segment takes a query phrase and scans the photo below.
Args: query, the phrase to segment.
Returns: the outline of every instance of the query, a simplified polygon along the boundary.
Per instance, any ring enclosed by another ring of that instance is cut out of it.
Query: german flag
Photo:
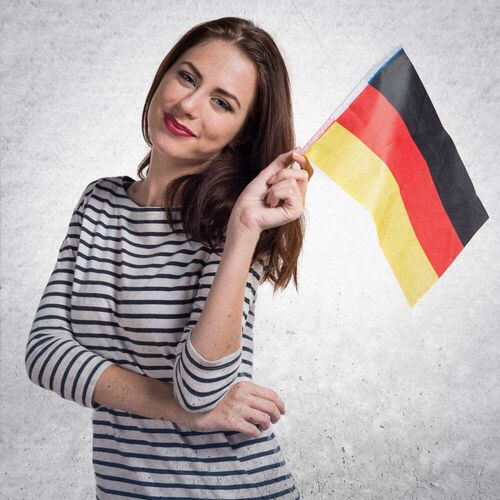
[[[302,153],[360,203],[371,215],[376,225],[380,245],[411,308],[446,270],[488,217],[452,140],[442,125],[427,93],[416,71],[402,47],[398,46],[385,57],[383,62],[370,72],[353,92],[357,96],[347,105],[341,105],[302,149]]]

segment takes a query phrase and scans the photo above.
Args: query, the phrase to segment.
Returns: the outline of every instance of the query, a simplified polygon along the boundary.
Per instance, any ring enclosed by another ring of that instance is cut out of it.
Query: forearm
[[[93,393],[93,402],[112,408],[121,410],[138,415],[155,419],[168,420],[186,426],[191,415],[179,406],[174,396],[173,385],[156,379],[147,377],[123,368],[117,365],[110,365],[102,374],[98,380]]]
[[[233,226],[229,225],[223,252],[218,269],[201,314],[196,325],[191,333],[191,342],[195,350],[206,359],[210,361],[217,360],[235,352],[241,347],[241,326],[246,284],[252,257],[260,235],[242,229],[237,225]]]

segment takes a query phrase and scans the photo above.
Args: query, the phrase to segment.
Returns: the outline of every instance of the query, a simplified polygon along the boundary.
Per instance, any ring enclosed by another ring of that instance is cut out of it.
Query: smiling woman
[[[166,69],[147,107],[147,130],[152,146],[149,162],[148,177],[141,186],[146,198],[158,197],[158,190],[163,191],[173,179],[207,170],[213,174],[217,173],[216,159],[222,160],[221,153],[224,148],[229,149],[242,128],[254,101],[257,83],[257,71],[254,63],[237,45],[222,39],[208,39],[185,50],[181,58]],[[241,189],[233,188],[233,204]],[[190,140],[179,140],[181,136]]]
[[[54,269],[38,307],[26,348],[25,360],[28,377],[34,383],[93,410],[93,459],[97,498],[301,498],[271,426],[285,413],[285,405],[276,392],[253,383],[253,328],[258,285],[267,279],[284,287],[295,274],[303,236],[303,211],[309,173],[286,168],[295,160],[305,169],[305,157],[291,151],[294,140],[289,82],[284,62],[271,36],[248,20],[230,17],[199,24],[182,37],[161,63],[146,100],[142,118],[143,134],[151,150],[138,168],[139,182],[127,176],[103,177],[89,183],[76,205]]]
[[[192,165],[198,170],[203,168],[211,158],[233,139],[241,127],[246,116],[255,92],[256,78],[254,64],[237,48],[227,42],[219,40],[213,40],[197,45],[186,51],[183,60],[175,64],[165,73],[157,90],[151,101],[148,116],[152,142],[155,146],[155,138],[161,141],[161,137],[155,136],[155,116],[167,116],[167,123],[177,124],[196,138],[196,150],[192,150],[193,144],[178,144],[190,148]],[[239,94],[239,98],[220,86],[220,81]],[[153,154],[151,160],[151,170],[155,167],[157,159],[153,148]],[[184,167],[184,163],[179,166],[180,173]],[[241,106],[240,99],[245,105]],[[173,162],[170,158],[169,165]]]

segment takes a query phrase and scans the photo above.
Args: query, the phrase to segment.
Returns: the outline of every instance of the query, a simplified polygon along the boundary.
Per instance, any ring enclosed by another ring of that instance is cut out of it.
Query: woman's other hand
[[[246,228],[258,234],[263,230],[283,225],[299,218],[304,209],[308,183],[313,171],[308,159],[297,151],[301,148],[295,148],[280,155],[263,170],[247,185],[240,195],[231,213],[231,225],[235,222],[240,223]],[[289,168],[293,161],[297,161],[300,165],[300,170]]]
[[[232,386],[215,408],[207,412],[188,414],[184,423],[188,428],[202,432],[225,431],[234,431],[241,432],[254,437],[258,437],[262,430],[268,429],[272,423],[276,423],[285,411],[284,403],[274,390],[257,385],[249,381],[241,381]]]

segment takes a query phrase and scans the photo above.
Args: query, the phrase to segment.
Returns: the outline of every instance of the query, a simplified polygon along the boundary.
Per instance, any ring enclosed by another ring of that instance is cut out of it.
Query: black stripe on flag
[[[464,247],[489,217],[476,193],[471,180],[451,138],[443,127],[432,103],[415,69],[402,48],[375,75],[368,83],[375,88],[387,99],[398,112],[404,121],[413,140],[419,149],[428,166],[442,203]]]

